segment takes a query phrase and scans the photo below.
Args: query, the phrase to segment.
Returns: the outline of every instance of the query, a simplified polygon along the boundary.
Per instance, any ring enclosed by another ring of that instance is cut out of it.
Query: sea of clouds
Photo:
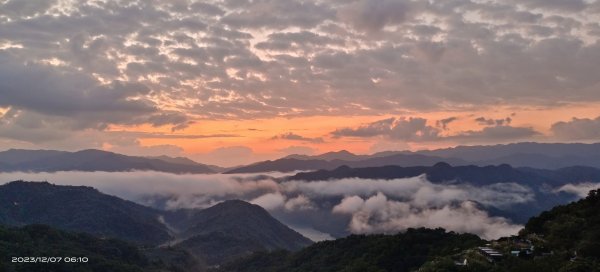
[[[478,187],[466,184],[433,184],[423,176],[389,180],[351,178],[323,181],[280,180],[284,173],[270,173],[262,175],[250,174],[194,174],[180,175],[158,172],[58,172],[54,173],[0,173],[0,184],[15,180],[42,181],[63,185],[83,185],[93,187],[104,193],[113,195],[145,205],[165,209],[194,208],[206,208],[228,199],[240,199],[259,205],[268,210],[278,219],[314,240],[328,239],[348,233],[364,234],[369,233],[394,233],[413,227],[444,228],[451,231],[474,233],[488,240],[516,234],[522,227],[505,218],[488,214],[485,208],[505,209],[515,205],[535,201],[535,193],[528,187],[514,183],[500,183]],[[597,183],[596,184],[566,185],[556,190],[581,195],[591,189],[599,187]]]

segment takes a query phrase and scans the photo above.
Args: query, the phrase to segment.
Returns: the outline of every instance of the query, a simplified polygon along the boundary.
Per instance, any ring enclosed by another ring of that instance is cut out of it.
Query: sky
[[[0,0],[0,149],[16,148],[74,150],[94,148],[128,154],[186,156],[202,162],[230,166],[292,154],[314,154],[345,149],[355,153],[370,153],[388,150],[420,150],[462,145],[493,144],[526,141],[551,142],[597,142],[600,138],[600,0],[515,0],[493,1],[467,0],[351,0],[311,1],[289,0],[149,1]]]

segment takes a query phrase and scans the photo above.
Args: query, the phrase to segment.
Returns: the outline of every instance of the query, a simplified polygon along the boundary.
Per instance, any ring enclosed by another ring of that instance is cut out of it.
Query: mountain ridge
[[[105,171],[109,172],[144,171],[158,171],[178,174],[191,173],[216,173],[210,166],[194,162],[188,159],[190,161],[176,163],[172,160],[134,156],[130,156],[96,149],[89,149],[73,152],[69,152],[50,150],[26,150],[12,149],[6,151],[0,152],[0,163],[5,164],[0,166],[0,172],[13,172],[17,171],[34,172],[80,171]]]

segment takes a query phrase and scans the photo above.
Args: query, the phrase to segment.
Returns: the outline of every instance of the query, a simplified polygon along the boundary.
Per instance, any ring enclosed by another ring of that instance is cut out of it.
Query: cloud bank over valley
[[[388,180],[351,178],[322,181],[283,180],[281,173],[242,175],[213,174],[179,175],[155,172],[129,172],[125,173],[89,172],[59,172],[55,173],[3,173],[0,177],[0,184],[16,180],[44,181],[64,185],[81,185],[94,187],[103,192],[146,205],[163,209],[206,208],[228,199],[241,199],[262,206],[283,222],[316,240],[346,235],[350,233],[362,234],[375,233],[393,233],[413,227],[445,228],[453,231],[474,233],[488,239],[516,234],[522,226],[510,220],[505,214],[510,214],[515,208],[534,203],[539,192],[526,186],[509,182],[480,186],[466,184],[432,183],[424,176]],[[564,192],[580,197],[591,188],[598,188],[600,184],[568,184],[547,193],[552,194]]]

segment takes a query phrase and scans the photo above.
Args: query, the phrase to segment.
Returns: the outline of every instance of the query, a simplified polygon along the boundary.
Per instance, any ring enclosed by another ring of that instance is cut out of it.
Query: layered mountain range
[[[371,167],[391,165],[406,166],[431,166],[439,162],[445,162],[453,166],[474,165],[480,166],[508,164],[514,167],[527,167],[543,169],[556,169],[574,166],[600,167],[600,143],[593,144],[533,143],[517,143],[513,144],[486,146],[461,146],[445,149],[414,151],[389,151],[381,152],[370,155],[357,155],[344,150],[336,152],[330,152],[314,156],[300,155],[290,155],[280,159],[260,162],[245,166],[232,169],[226,173],[251,173],[275,171],[284,172],[303,170],[310,170],[323,169],[330,170],[345,165],[351,167]]]
[[[0,153],[0,172],[13,172],[17,171],[36,172],[79,171],[156,171],[180,174],[187,173],[255,173],[276,171],[281,172],[301,171],[322,169],[331,170],[344,165],[351,167],[371,167],[391,165],[406,166],[431,166],[439,162],[445,162],[454,166],[475,165],[480,166],[508,164],[514,167],[526,167],[553,170],[573,166],[584,166],[600,168],[600,143],[590,144],[575,143],[571,144],[557,143],[516,143],[514,144],[483,146],[461,146],[443,149],[415,151],[388,151],[365,155],[357,155],[344,150],[311,156],[293,154],[279,159],[258,162],[248,165],[229,168],[199,163],[184,157],[155,156],[151,157],[132,156],[92,149],[73,152],[50,150],[34,150],[12,149]]]

